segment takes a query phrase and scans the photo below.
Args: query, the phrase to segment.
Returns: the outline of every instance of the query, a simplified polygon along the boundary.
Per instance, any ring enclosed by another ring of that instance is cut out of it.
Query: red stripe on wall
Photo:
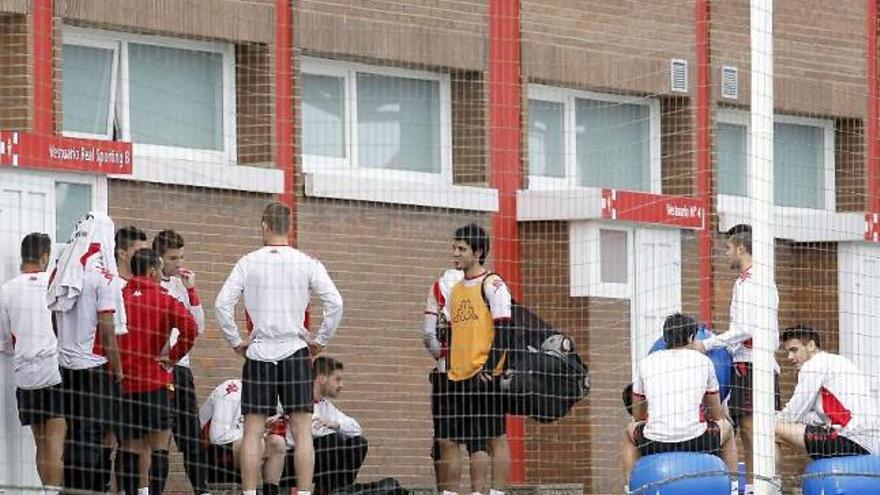
[[[32,6],[33,38],[33,133],[40,135],[54,135],[54,91],[53,68],[53,0],[33,0]]]
[[[489,0],[489,60],[488,65],[490,129],[490,184],[499,191],[499,211],[492,216],[492,250],[495,269],[505,278],[515,298],[521,299],[520,288],[521,280],[516,195],[521,183],[521,72],[519,2],[507,0]],[[525,481],[525,429],[523,417],[509,417],[507,426],[511,457],[510,483],[521,483]]]
[[[293,90],[292,57],[292,15],[291,0],[276,0],[275,5],[275,121],[275,153],[276,167],[284,172],[284,190],[278,196],[277,200],[291,208],[292,220],[288,239],[292,245],[296,245],[297,234],[295,184],[295,173],[293,135]]]

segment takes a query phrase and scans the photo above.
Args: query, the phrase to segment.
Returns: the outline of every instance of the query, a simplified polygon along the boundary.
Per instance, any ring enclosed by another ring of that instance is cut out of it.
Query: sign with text
[[[700,198],[664,195],[611,189],[602,189],[602,214],[603,218],[622,221],[665,225],[688,229],[700,230],[704,228],[705,213],[706,209]]]
[[[33,169],[83,172],[98,174],[132,174],[132,143],[54,136],[44,136],[12,131],[0,131],[0,165]]]

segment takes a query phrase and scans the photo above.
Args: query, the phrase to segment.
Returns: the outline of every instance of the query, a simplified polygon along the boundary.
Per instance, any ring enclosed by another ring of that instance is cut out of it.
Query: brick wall
[[[30,67],[31,63],[28,34],[29,29],[27,16],[20,14],[1,13],[0,18],[0,129],[11,129],[24,130],[29,128],[31,115],[30,102],[32,91],[30,83]]]
[[[433,365],[421,342],[424,302],[433,281],[449,266],[452,233],[458,226],[474,221],[488,229],[488,218],[483,215],[420,208],[392,207],[342,201],[318,200],[307,198],[298,205],[299,247],[319,257],[326,265],[345,301],[344,317],[336,338],[327,349],[327,354],[341,359],[346,365],[346,390],[337,405],[360,421],[371,445],[362,474],[362,480],[394,475],[404,484],[430,484],[434,478],[429,455],[432,427],[430,418],[428,373]]]

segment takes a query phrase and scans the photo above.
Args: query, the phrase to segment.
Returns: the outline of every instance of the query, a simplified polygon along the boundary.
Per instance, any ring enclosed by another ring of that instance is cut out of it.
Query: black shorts
[[[488,439],[503,437],[506,433],[506,421],[503,395],[499,389],[497,380],[486,385],[477,376],[464,381],[439,380],[435,421],[435,437],[439,439],[451,440],[466,446],[471,453],[488,450]]]
[[[751,416],[753,411],[752,396],[752,363],[748,362],[736,362],[732,364],[730,390],[730,395],[728,403],[729,412],[735,428],[739,426],[739,419],[744,416]],[[779,386],[779,378],[778,374],[774,374],[774,404],[775,410],[779,410],[781,400]]]
[[[119,439],[139,439],[150,433],[170,429],[172,425],[172,410],[170,393],[166,387],[148,392],[123,393],[119,402],[119,409],[120,423],[116,429],[116,433]]]
[[[233,443],[221,445],[208,444],[205,450],[208,467],[208,478],[211,483],[240,483],[240,474],[238,469],[234,465]]]
[[[35,389],[16,389],[16,396],[18,407],[20,425],[25,426],[40,424],[50,419],[59,418],[64,418],[64,393],[61,383],[57,385]]]
[[[824,426],[817,426],[807,425],[804,434],[804,441],[808,455],[814,460],[824,458],[841,456],[864,455],[869,455],[870,453],[860,445],[849,439],[840,435],[838,431],[830,427]]]
[[[647,422],[642,422],[637,425],[633,433],[635,443],[639,451],[642,456],[671,452],[686,452],[703,453],[715,455],[719,455],[721,447],[721,432],[718,423],[714,421],[708,421],[706,431],[701,435],[695,438],[682,442],[668,443],[651,440],[644,436],[644,429]]]
[[[243,367],[242,378],[242,401],[241,406],[243,415],[254,414],[269,416],[276,415],[279,401],[285,414],[298,413],[311,413],[313,409],[313,385],[308,348],[303,348],[292,355],[277,362],[266,362],[247,359]]]
[[[119,398],[121,394],[120,383],[114,382],[105,365],[88,369],[76,370],[61,368],[62,380],[62,389],[64,393],[64,412],[68,421],[68,428],[69,432],[78,423],[86,421],[94,421],[106,432],[112,431],[119,421]]]

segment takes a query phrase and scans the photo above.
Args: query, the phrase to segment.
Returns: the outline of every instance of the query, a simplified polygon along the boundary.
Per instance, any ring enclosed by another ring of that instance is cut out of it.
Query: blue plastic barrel
[[[880,456],[845,456],[817,460],[811,463],[806,469],[802,486],[803,495],[871,495],[880,494]]]
[[[731,480],[724,462],[716,456],[702,453],[665,453],[647,456],[640,459],[634,467],[629,484],[630,492],[635,495],[730,495]]]

